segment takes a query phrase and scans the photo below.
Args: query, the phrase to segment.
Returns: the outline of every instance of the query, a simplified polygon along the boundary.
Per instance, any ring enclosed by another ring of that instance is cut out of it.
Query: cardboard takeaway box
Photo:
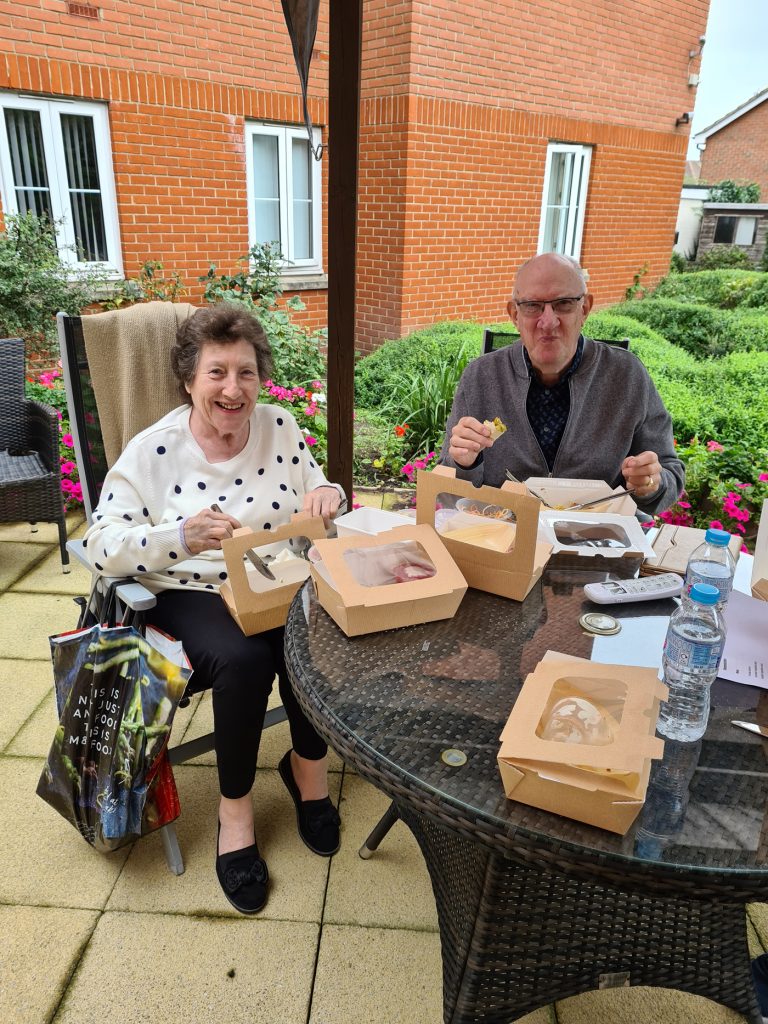
[[[768,498],[763,503],[755,550],[751,581],[751,588],[752,596],[768,602]]]
[[[450,534],[455,531],[459,537],[467,533],[450,530],[450,522],[439,534],[441,540],[455,560],[470,587],[522,602],[541,575],[552,549],[549,544],[537,541],[540,501],[530,495],[524,485],[505,482],[500,489],[485,485],[476,488],[470,481],[457,479],[453,468],[438,466],[432,471],[419,471],[417,477],[417,523],[434,526],[438,494],[447,494],[467,499],[478,506],[490,505],[509,510],[514,514],[514,523],[507,524],[512,545],[508,550],[495,550],[464,539],[454,539]],[[485,517],[473,516],[474,521],[480,524]],[[467,516],[463,516],[462,524],[473,521]]]
[[[684,577],[690,555],[705,539],[706,530],[668,524],[663,524],[652,541],[652,553],[643,563],[640,575],[650,575],[667,572],[674,572]],[[742,542],[740,537],[733,535],[729,544],[734,561],[738,561]]]
[[[660,702],[667,697],[667,687],[658,679],[656,670],[598,663],[549,652],[527,677],[501,735],[498,763],[506,795],[511,799],[624,835],[644,804],[652,760],[663,756],[664,742],[654,735]],[[591,742],[566,742],[550,738],[554,734],[583,727],[583,716],[590,708],[573,700],[587,701],[601,712]]]
[[[600,557],[609,559],[647,557],[652,554],[652,548],[637,520],[632,516],[609,513],[596,513],[591,510],[577,511],[560,511],[542,510],[539,519],[539,535],[553,546],[553,555],[574,555],[586,557]]]
[[[312,564],[311,571],[319,602],[346,635],[351,637],[394,628],[450,618],[455,614],[467,589],[467,582],[432,527],[416,524],[398,527],[375,536],[346,536],[318,541],[315,545],[322,562]],[[401,541],[412,541],[419,545],[437,572],[433,577],[375,586],[366,586],[357,581],[346,556],[351,551],[386,546]]]
[[[564,511],[569,509],[571,505],[589,501],[621,491],[621,487],[611,488],[608,483],[602,480],[559,478],[530,478],[525,481],[526,487],[535,495],[540,496],[549,506],[554,506],[556,511]],[[617,515],[633,516],[638,506],[628,494],[594,507],[589,510],[594,513],[608,512]]]
[[[284,625],[293,597],[310,574],[310,564],[306,559],[296,557],[284,562],[271,561],[269,568],[277,578],[273,583],[255,570],[247,571],[243,558],[248,548],[256,549],[296,537],[307,537],[313,540],[326,536],[326,529],[322,517],[300,512],[292,516],[289,523],[270,530],[255,531],[245,528],[235,530],[232,537],[222,542],[222,549],[227,567],[228,579],[220,586],[220,594],[232,616],[246,635],[251,635]]]

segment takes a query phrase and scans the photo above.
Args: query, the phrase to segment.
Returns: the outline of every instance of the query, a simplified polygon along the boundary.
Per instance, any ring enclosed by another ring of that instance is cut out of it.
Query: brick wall
[[[701,155],[701,180],[711,184],[730,178],[740,183],[756,182],[761,188],[761,202],[768,202],[768,98],[760,104],[721,129],[706,140],[706,146]]]
[[[501,319],[516,265],[536,251],[547,141],[556,140],[594,146],[582,251],[599,304],[619,300],[636,270],[648,263],[647,283],[664,274],[671,250],[688,134],[673,121],[694,103],[687,81],[688,52],[705,28],[708,0],[647,0],[626,9],[612,0],[540,0],[472,0],[366,0],[363,54],[358,250],[358,349],[365,351],[418,326],[446,318]],[[302,119],[295,68],[279,5],[236,0],[101,2],[99,21],[67,15],[62,0],[0,1],[0,18],[11,27],[0,40],[0,88],[108,101],[124,266],[132,276],[147,258],[159,259],[193,286],[211,261],[231,272],[248,243],[243,125],[246,117],[298,124]],[[323,127],[327,120],[327,10],[323,4],[310,81],[312,118]],[[322,326],[326,315],[326,292],[302,292],[307,326]]]

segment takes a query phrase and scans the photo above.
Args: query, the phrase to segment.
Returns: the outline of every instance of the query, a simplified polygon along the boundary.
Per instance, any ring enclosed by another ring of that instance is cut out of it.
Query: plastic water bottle
[[[722,611],[730,595],[735,571],[735,562],[728,546],[731,536],[726,530],[709,528],[706,532],[704,542],[693,551],[688,562],[685,579],[685,590],[689,595],[692,586],[697,583],[706,583],[716,587],[720,594],[718,608]]]
[[[663,678],[669,689],[669,699],[661,704],[658,731],[668,738],[685,742],[697,740],[704,734],[708,720],[710,701],[710,686],[717,675],[725,637],[723,622],[717,608],[720,595],[718,589],[708,584],[696,583],[692,586],[689,596],[671,616],[663,649]]]

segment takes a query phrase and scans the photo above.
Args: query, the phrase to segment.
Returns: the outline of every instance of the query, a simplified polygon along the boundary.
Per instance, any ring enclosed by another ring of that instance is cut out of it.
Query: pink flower
[[[723,525],[719,520],[714,520],[709,522],[709,527],[715,529],[720,529],[720,530],[724,529]]]
[[[82,502],[83,498],[82,491],[82,487],[79,482],[75,483],[70,493],[72,497],[78,501]]]
[[[677,505],[681,508],[686,509],[690,509],[692,505],[688,502],[680,500],[678,500]]]
[[[305,437],[306,444],[309,446],[313,446],[317,444],[317,439],[309,435]]]
[[[764,482],[768,481],[768,473],[761,473],[758,478],[759,482]]]
[[[724,451],[724,446],[713,440],[711,440],[706,443],[707,450],[711,452],[720,451]]]
[[[61,471],[63,475],[69,476],[73,471],[76,467],[75,463],[71,461],[66,461],[61,463]]]
[[[746,488],[751,487],[751,484],[747,483],[737,483],[736,486],[742,489]]]
[[[749,553],[749,549],[746,544],[743,543],[740,550],[741,553]]]
[[[71,434],[67,433],[62,435],[61,440],[62,444],[67,447],[72,448],[74,444],[73,438]]]
[[[317,412],[317,404],[311,404],[304,409],[304,414],[309,417],[315,416]]]
[[[74,491],[75,485],[69,478],[62,478],[61,483],[61,489],[64,493],[70,494]]]

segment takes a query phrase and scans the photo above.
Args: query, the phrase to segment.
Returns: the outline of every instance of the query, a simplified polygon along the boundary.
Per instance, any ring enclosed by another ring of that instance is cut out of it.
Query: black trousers
[[[284,630],[280,628],[246,637],[230,615],[219,595],[194,591],[164,590],[157,595],[157,606],[147,614],[147,620],[182,643],[194,671],[191,682],[194,691],[212,688],[215,746],[221,796],[235,799],[249,794],[254,782],[258,750],[268,701],[274,678],[278,676],[279,690],[288,718],[293,748],[302,758],[317,760],[326,755],[327,747],[303,713],[292,691],[286,671],[283,652]]]

